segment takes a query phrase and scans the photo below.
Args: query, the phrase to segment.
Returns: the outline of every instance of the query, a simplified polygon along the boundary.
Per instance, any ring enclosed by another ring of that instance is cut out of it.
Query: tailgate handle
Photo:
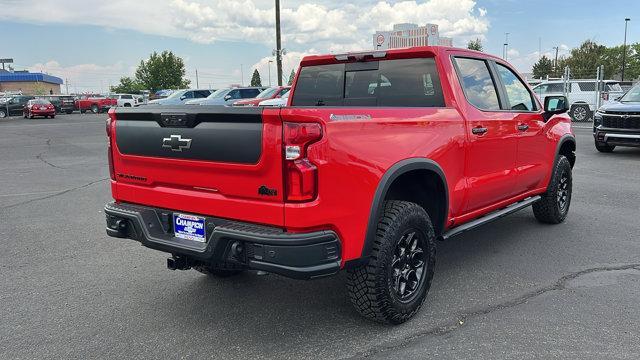
[[[482,135],[484,134],[489,130],[485,127],[476,127],[472,129],[472,133],[476,135]]]

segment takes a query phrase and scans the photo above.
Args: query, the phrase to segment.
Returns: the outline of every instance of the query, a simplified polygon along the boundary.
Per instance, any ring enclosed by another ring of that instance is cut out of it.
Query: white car
[[[208,97],[213,91],[208,89],[185,89],[181,90],[176,90],[172,94],[165,98],[152,100],[148,102],[151,105],[183,105],[192,100],[197,99],[204,99]]]
[[[586,121],[590,119],[596,109],[596,80],[568,80],[568,91],[566,95],[569,102],[569,114],[574,121]],[[564,80],[547,80],[533,87],[533,91],[538,95],[543,103],[545,98],[552,95],[563,95]],[[601,105],[608,104],[624,94],[623,90],[620,86],[619,82],[614,80],[605,80],[602,95]]]
[[[117,100],[117,106],[120,107],[134,107],[139,105],[139,103],[135,95],[129,94],[114,94],[109,97],[113,98]]]
[[[258,106],[271,107],[283,107],[287,105],[289,94],[291,92],[288,92],[282,96],[278,98],[275,98],[262,101],[258,104]]]

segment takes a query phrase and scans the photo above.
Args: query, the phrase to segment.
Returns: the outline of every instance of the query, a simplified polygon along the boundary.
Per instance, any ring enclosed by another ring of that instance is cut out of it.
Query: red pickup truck
[[[531,205],[536,218],[543,223],[561,223],[568,214],[571,198],[575,144],[564,96],[547,97],[543,106],[515,70],[502,59],[469,50],[439,47],[419,47],[395,50],[305,57],[302,61],[286,108],[163,107],[119,108],[111,110],[106,124],[113,201],[105,206],[108,235],[136,240],[147,247],[172,254],[166,263],[170,269],[194,269],[212,276],[230,276],[248,269],[261,270],[304,280],[330,275],[344,269],[348,272],[347,287],[353,304],[362,315],[381,322],[399,324],[416,314],[426,296],[434,272],[436,240],[444,240]]]
[[[81,113],[85,113],[86,111],[90,111],[93,113],[100,113],[104,112],[117,105],[117,101],[115,98],[99,97],[88,97],[90,98],[79,99],[75,101],[75,109],[79,110]]]

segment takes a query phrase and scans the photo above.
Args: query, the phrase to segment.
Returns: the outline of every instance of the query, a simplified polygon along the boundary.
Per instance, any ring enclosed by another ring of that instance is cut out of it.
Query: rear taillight
[[[321,139],[322,135],[322,130],[320,124],[316,123],[295,123],[285,122],[283,125],[283,141],[285,162],[284,171],[286,200],[293,202],[309,201],[315,199],[317,192],[317,167],[307,159],[307,149],[309,145]]]
[[[107,146],[108,157],[108,161],[110,176],[112,180],[115,180],[115,173],[113,159],[112,136],[114,132],[113,128],[115,127],[116,116],[114,107],[107,112],[109,116],[106,121],[106,128],[105,128],[107,136],[108,148]]]

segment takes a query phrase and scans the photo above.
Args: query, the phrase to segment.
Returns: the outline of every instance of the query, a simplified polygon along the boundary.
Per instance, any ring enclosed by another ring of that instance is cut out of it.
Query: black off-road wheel
[[[411,201],[385,201],[384,211],[378,223],[371,255],[367,264],[348,270],[347,286],[351,302],[361,315],[377,322],[389,324],[402,324],[416,314],[424,302],[432,281],[435,263],[435,233],[430,217],[423,208]]]
[[[98,114],[100,111],[100,107],[99,109],[98,105],[94,104],[91,107],[91,112],[95,114]]]
[[[223,278],[234,276],[242,273],[246,270],[244,268],[238,265],[231,264],[225,263],[226,264],[221,264],[201,265],[193,267],[193,269],[201,273],[208,275],[212,277]]]
[[[595,145],[596,149],[600,152],[607,153],[612,153],[615,148],[615,146],[613,145],[609,145],[605,143],[601,142],[595,141]]]
[[[571,201],[572,191],[572,169],[569,161],[565,156],[560,155],[555,165],[550,183],[548,187],[547,192],[543,195],[541,200],[533,204],[533,211],[537,220],[543,223],[554,224],[558,224],[564,221],[568,213]]]

